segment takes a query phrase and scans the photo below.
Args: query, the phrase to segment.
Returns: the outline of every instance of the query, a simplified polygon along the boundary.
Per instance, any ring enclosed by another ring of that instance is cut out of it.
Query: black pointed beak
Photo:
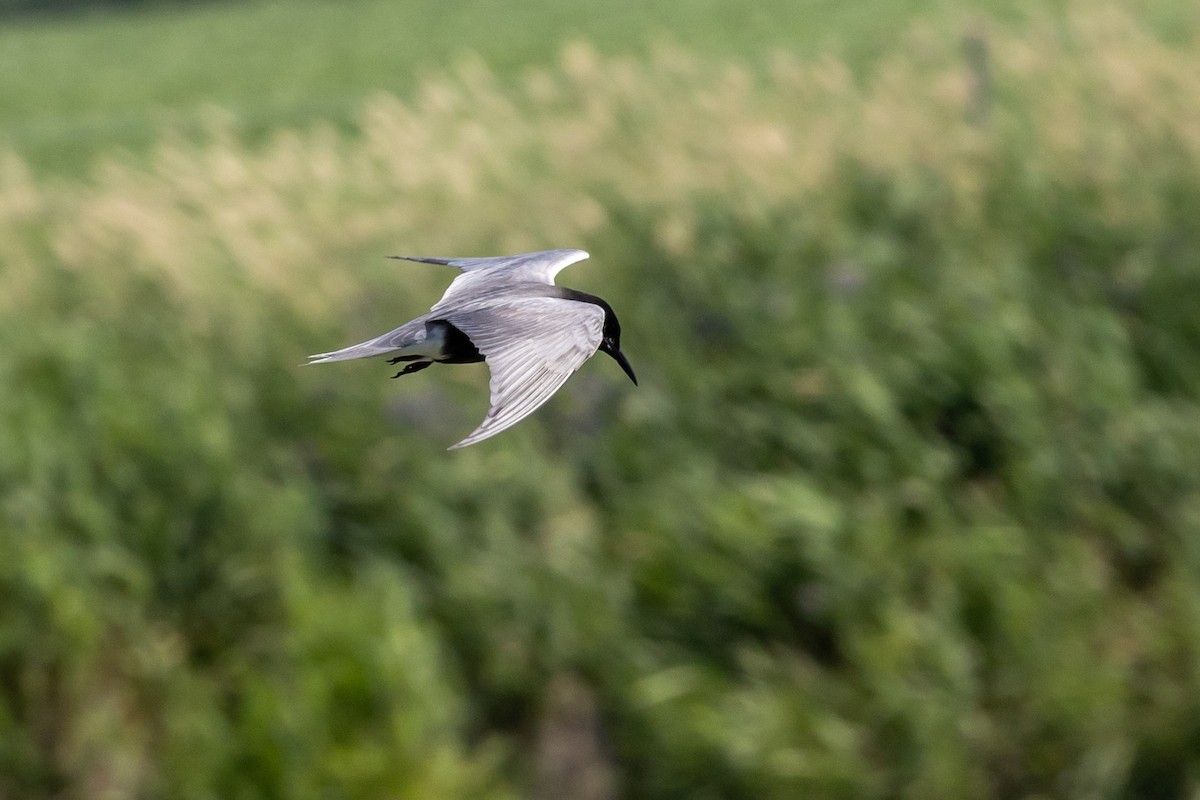
[[[614,351],[610,351],[610,354],[622,368],[636,386],[638,382],[633,370],[630,364],[622,352],[619,349]]]

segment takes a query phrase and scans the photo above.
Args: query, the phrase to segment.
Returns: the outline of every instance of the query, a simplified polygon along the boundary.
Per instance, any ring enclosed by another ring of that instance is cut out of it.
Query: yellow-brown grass
[[[677,48],[662,47],[648,61],[601,57],[582,41],[565,46],[555,67],[533,70],[515,85],[503,85],[479,61],[467,60],[451,75],[426,81],[410,100],[380,94],[362,107],[359,134],[325,128],[281,132],[253,147],[238,139],[236,121],[214,109],[200,138],[166,135],[147,160],[116,155],[98,164],[86,182],[48,185],[31,176],[12,153],[0,162],[1,301],[14,313],[48,255],[69,271],[146,270],[203,304],[223,296],[224,287],[284,294],[303,312],[316,314],[343,301],[359,285],[350,254],[507,252],[539,247],[584,245],[607,221],[605,198],[660,208],[659,240],[683,256],[693,247],[693,197],[710,194],[747,215],[787,198],[820,209],[822,194],[836,191],[837,168],[848,160],[889,175],[930,171],[948,179],[962,213],[981,207],[981,171],[1006,158],[1028,180],[1086,180],[1101,194],[1114,217],[1155,216],[1161,201],[1139,177],[1147,148],[1173,148],[1185,169],[1200,156],[1200,55],[1160,43],[1117,7],[1080,5],[1061,25],[1049,18],[1016,31],[993,24],[972,29],[987,42],[992,84],[983,89],[957,44],[928,31],[916,30],[861,81],[834,59],[803,62],[785,53],[774,54],[765,68],[708,63]]]

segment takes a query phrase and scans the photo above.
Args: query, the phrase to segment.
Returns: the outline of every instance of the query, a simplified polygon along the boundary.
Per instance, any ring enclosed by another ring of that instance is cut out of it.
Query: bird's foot
[[[409,364],[402,370],[392,376],[393,379],[408,374],[422,370],[432,365],[433,361],[420,361]]]

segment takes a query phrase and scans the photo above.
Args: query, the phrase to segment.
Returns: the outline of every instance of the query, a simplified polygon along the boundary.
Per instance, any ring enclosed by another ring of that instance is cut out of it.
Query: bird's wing
[[[574,249],[561,249],[507,256],[484,258],[435,258],[392,256],[404,260],[450,265],[459,269],[463,272],[451,282],[435,309],[452,298],[457,299],[474,292],[485,292],[511,283],[538,283],[553,285],[555,276],[566,266],[587,259],[589,255],[586,251]]]
[[[466,258],[444,258],[401,256],[390,256],[396,259],[453,266],[466,273],[484,270],[508,273],[520,273],[520,280],[540,282],[552,284],[555,275],[565,267],[588,258],[589,254],[585,251],[577,249],[558,249],[507,256]]]
[[[490,370],[490,407],[484,420],[474,432],[451,448],[458,448],[473,444],[505,430],[533,412],[549,399],[576,370],[597,350],[603,335],[604,310],[593,304],[556,298],[537,297],[509,301],[486,307],[448,313],[444,318],[468,336],[484,356]]]

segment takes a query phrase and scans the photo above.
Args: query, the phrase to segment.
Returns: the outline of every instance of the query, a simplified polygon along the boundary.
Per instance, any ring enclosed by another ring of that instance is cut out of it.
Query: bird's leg
[[[393,379],[401,376],[419,371],[432,365],[433,361],[419,361],[407,365],[404,369],[392,376]]]
[[[388,360],[388,363],[394,365],[400,362],[417,361],[423,357],[419,355],[405,355],[403,356],[398,356]]]

